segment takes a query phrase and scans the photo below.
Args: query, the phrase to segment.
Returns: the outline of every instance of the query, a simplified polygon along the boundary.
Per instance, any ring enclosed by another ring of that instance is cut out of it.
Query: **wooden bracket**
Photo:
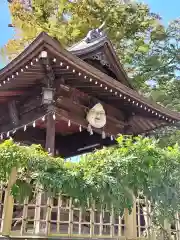
[[[47,87],[53,87],[55,79],[55,75],[51,64],[49,59],[48,56],[45,58],[40,58],[40,61],[43,67],[45,75],[45,83]]]

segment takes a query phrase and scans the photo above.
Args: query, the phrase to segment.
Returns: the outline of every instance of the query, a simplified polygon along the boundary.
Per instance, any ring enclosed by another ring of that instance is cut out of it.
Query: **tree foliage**
[[[87,201],[95,201],[98,206],[105,205],[110,207],[113,203],[114,211],[122,213],[125,208],[131,209],[133,203],[132,192],[135,197],[140,193],[147,197],[153,203],[153,216],[159,217],[157,219],[172,218],[175,212],[179,210],[180,186],[180,178],[179,174],[180,168],[180,153],[178,145],[172,147],[160,148],[155,140],[139,137],[134,138],[119,136],[117,146],[100,150],[82,157],[79,162],[74,163],[58,158],[51,157],[38,146],[33,146],[29,147],[17,145],[10,140],[0,144],[0,181],[6,182],[10,173],[11,168],[15,166],[18,170],[18,177],[16,183],[12,188],[12,192],[15,197],[21,201],[23,196],[31,195],[32,188],[38,185],[42,186],[42,190],[49,192],[52,196],[57,193],[65,194],[74,198],[83,206],[86,207]]]
[[[137,90],[161,104],[172,109],[180,111],[179,88],[180,58],[180,19],[173,21],[167,28],[162,25],[160,17],[156,14],[152,13],[147,5],[141,4],[122,5],[116,0],[98,0],[94,1],[84,0],[75,1],[61,0],[32,0],[32,5],[27,7],[21,4],[19,0],[14,0],[10,7],[12,18],[12,23],[15,27],[17,35],[14,39],[10,40],[3,49],[5,54],[12,58],[25,48],[41,31],[45,31],[66,46],[71,45],[86,36],[88,30],[99,27],[105,21],[104,30],[112,41],[120,59],[126,69],[133,84]],[[128,189],[132,190],[135,196],[139,190],[154,202],[156,214],[172,216],[175,210],[180,210],[178,201],[179,195],[179,147],[174,145],[179,139],[179,132],[178,128],[165,128],[156,135],[161,139],[158,143],[148,139],[138,138],[135,145],[130,137],[126,139],[120,138],[118,147],[101,150],[85,157],[77,164],[65,162],[57,158],[51,158],[39,148],[33,146],[29,148],[21,146],[8,142],[0,145],[0,163],[2,167],[0,171],[0,179],[6,180],[10,170],[14,165],[21,170],[19,174],[19,181],[14,185],[13,192],[16,196],[20,196],[20,189],[32,179],[42,185],[45,190],[53,189],[56,191],[66,193],[76,198],[83,204],[87,198],[94,199],[98,202],[111,203],[118,209],[131,208],[132,201]],[[169,143],[172,147],[166,147]]]
[[[6,56],[12,58],[24,49],[41,31],[45,31],[66,46],[71,45],[86,36],[87,32],[92,29],[98,27],[105,21],[104,30],[112,41],[119,57],[129,75],[131,83],[139,92],[170,109],[180,111],[180,102],[179,98],[180,92],[179,84],[180,70],[180,19],[175,20],[166,27],[162,25],[160,17],[156,14],[151,12],[147,5],[141,4],[136,4],[122,5],[116,0],[107,1],[103,0],[90,1],[88,0],[70,1],[66,0],[31,0],[31,6],[22,4],[20,0],[14,0],[10,6],[10,10],[12,17],[12,23],[15,27],[17,34],[16,38],[10,40],[2,50]],[[173,139],[172,144],[179,139],[174,137],[174,130],[170,133],[168,144]],[[165,136],[160,133],[158,136]],[[166,134],[166,140],[169,135]]]
[[[18,0],[16,0],[9,6],[12,14],[12,22],[14,26],[21,31],[23,37],[27,36],[32,40],[40,31],[45,31],[54,37],[66,44],[71,44],[83,38],[87,33],[87,31],[98,27],[105,21],[105,29],[112,40],[113,40],[117,43],[124,38],[131,39],[136,34],[138,40],[138,34],[142,34],[151,29],[152,33],[156,28],[157,23],[156,22],[157,16],[151,14],[147,6],[142,4],[126,5],[119,4],[119,1],[113,0],[109,1],[101,0],[92,1],[86,0],[75,1],[61,0],[32,0],[31,8],[27,8]]]
[[[176,87],[179,78],[180,62],[180,18],[171,22],[166,29],[163,29],[163,36],[159,39],[151,39],[149,51],[144,52],[141,61],[135,61],[135,64],[138,70],[136,71],[135,81],[139,82],[141,87],[143,82],[144,83],[150,82],[148,83],[153,84],[153,92],[149,92],[153,98],[156,91],[156,98],[160,93],[160,97],[158,99],[154,98],[154,99],[166,105],[171,102],[171,98],[173,98],[173,91]],[[164,95],[166,102],[165,102],[162,97]],[[171,96],[168,100],[167,96]],[[152,84],[149,89],[151,90]],[[178,90],[176,88],[176,93]]]
[[[104,30],[112,41],[122,62],[131,76],[136,77],[137,81],[133,81],[134,85],[138,87],[143,85],[145,83],[144,78],[142,81],[142,68],[138,69],[141,63],[145,61],[144,57],[151,53],[153,43],[162,40],[165,36],[165,31],[163,26],[159,22],[159,17],[157,14],[153,14],[147,6],[143,4],[131,4],[127,5],[121,4],[116,0],[109,0],[111,1],[101,0],[92,1],[86,0],[73,1],[63,0],[32,0],[31,8],[24,5],[19,0],[15,0],[10,5],[10,9],[12,17],[12,23],[18,33],[18,37],[9,41],[4,49],[5,53],[10,57],[13,57],[21,51],[42,31],[46,32],[57,39],[66,46],[69,46],[85,37],[89,30],[99,27],[105,21]]]
[[[62,0],[32,0],[31,6],[22,5],[20,0],[15,0],[10,5],[10,10],[12,17],[12,23],[17,33],[16,38],[10,40],[2,50],[5,54],[12,58],[20,52],[42,31],[46,32],[57,39],[65,46],[69,46],[85,37],[88,31],[98,27],[105,21],[104,29],[116,49],[120,59],[129,75],[133,85],[141,92],[149,94],[152,86],[148,84],[153,81],[156,85],[156,89],[153,89],[153,97],[158,95],[162,96],[165,87],[170,88],[174,83],[176,84],[179,75],[180,65],[180,48],[179,44],[180,38],[180,20],[178,19],[172,22],[167,28],[162,25],[159,15],[151,12],[147,5],[134,3],[132,4],[120,4],[118,0],[110,0],[112,1],[100,0],[93,1],[85,0],[74,1]],[[167,101],[171,104],[172,93]],[[160,96],[160,103],[165,104]]]

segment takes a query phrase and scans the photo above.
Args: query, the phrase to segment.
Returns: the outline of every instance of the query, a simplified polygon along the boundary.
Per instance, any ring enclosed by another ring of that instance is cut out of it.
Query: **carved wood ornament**
[[[101,129],[102,128],[106,125],[106,116],[105,111],[103,107],[99,102],[98,104],[96,104],[93,108],[92,107],[88,113],[86,118],[89,124],[95,128]]]

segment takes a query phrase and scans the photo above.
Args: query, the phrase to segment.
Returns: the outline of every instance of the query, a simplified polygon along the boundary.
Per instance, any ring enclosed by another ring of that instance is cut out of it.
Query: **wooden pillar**
[[[131,214],[129,214],[129,210],[127,209],[125,209],[124,217],[125,223],[125,237],[128,239],[136,239],[137,237],[137,230],[136,213],[136,202],[134,199],[134,203]]]
[[[46,149],[53,157],[55,153],[55,127],[56,121],[53,117],[53,112],[49,113],[47,117],[46,134]],[[48,236],[50,231],[51,211],[51,200],[53,200],[49,197],[48,196],[47,203],[47,208],[46,212],[43,213],[45,220],[44,232],[46,236]],[[52,106],[49,106],[49,110],[50,108]]]
[[[51,113],[49,113],[47,117],[46,133],[46,150],[53,155],[55,154],[55,124],[56,122],[54,118],[53,120],[53,114]]]
[[[4,206],[3,210],[2,223],[1,229],[2,235],[7,236],[11,235],[10,234],[12,221],[13,214],[13,210],[14,200],[12,195],[11,194],[11,188],[14,183],[15,183],[17,175],[17,171],[15,167],[13,167],[9,179],[7,188],[5,192]]]

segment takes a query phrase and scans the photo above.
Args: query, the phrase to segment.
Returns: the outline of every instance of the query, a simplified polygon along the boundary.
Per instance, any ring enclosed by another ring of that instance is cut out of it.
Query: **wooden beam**
[[[60,108],[56,107],[55,110],[57,114],[59,119],[62,119],[66,121],[70,120],[71,121],[75,124],[76,124],[80,126],[80,124],[83,128],[87,129],[88,125],[88,123],[85,118],[85,115],[76,114],[67,110]],[[104,130],[108,135],[112,135],[116,136],[119,133],[123,133],[124,126],[122,126],[122,128],[119,126],[115,126],[110,124],[112,123],[108,122],[107,123],[105,127],[104,126]],[[93,131],[98,133],[101,134],[102,134],[103,129],[99,129],[93,128]]]
[[[33,96],[24,96],[20,99],[17,102],[15,99],[10,102],[1,104],[0,126],[0,132],[4,132],[27,123],[28,123],[35,118],[41,116],[38,114],[45,114],[46,107],[42,105],[41,94]]]
[[[88,108],[83,105],[73,102],[72,100],[68,98],[62,98],[64,97],[57,99],[57,105],[58,107],[66,110],[70,112],[73,112],[77,114],[83,118],[86,118],[86,113],[87,115]],[[119,120],[113,116],[109,115],[107,111],[106,110],[107,121],[107,125],[112,125],[120,128],[120,129],[124,127],[125,124],[126,123],[121,120]]]
[[[21,90],[16,89],[14,90],[10,90],[6,91],[8,90],[4,91],[0,91],[0,97],[4,98],[5,97],[13,97],[18,95],[22,95],[23,93],[23,91]]]
[[[36,108],[35,108],[30,111],[26,112],[22,115],[21,114],[21,119],[19,120],[19,124],[15,126],[12,122],[8,124],[5,121],[1,126],[1,132],[6,132],[17,128],[27,124],[39,118],[45,114],[46,114],[47,111],[45,106],[41,106]]]
[[[124,126],[126,125],[125,120],[124,122],[125,117],[123,113],[119,110],[105,103],[80,92],[76,90],[69,88],[66,86],[61,84],[61,85],[57,93],[57,95],[56,106],[61,109],[69,113],[65,115],[67,115],[71,114],[72,115],[68,117],[71,117],[77,121],[79,121],[87,127],[87,122],[85,119],[88,111],[95,103],[100,102],[104,107],[106,112],[107,118],[107,123],[105,127],[105,132],[106,130],[109,134],[113,134],[117,135],[119,133],[123,133]],[[100,132],[103,130],[99,130],[95,129],[95,131]],[[81,119],[76,119],[78,115]],[[84,120],[86,121],[82,121],[82,119]],[[58,96],[60,95],[61,97]]]
[[[68,99],[72,100],[74,104],[78,104],[87,108],[88,108],[92,107],[92,103],[96,104],[97,103],[101,103],[103,106],[106,112],[109,116],[113,117],[119,121],[124,121],[126,117],[124,113],[120,110],[94,97],[88,95],[82,92],[72,88],[63,84],[60,84],[58,90],[57,88],[56,96],[57,94],[56,99],[61,99],[63,98],[68,100]]]
[[[66,86],[61,84],[61,86],[57,93],[57,99],[61,95],[57,102],[57,105],[67,111],[74,113],[74,115],[78,115],[85,120],[88,109],[98,102],[100,102],[104,107],[107,114],[108,122],[107,120],[107,125],[112,125],[116,127],[117,133],[122,132],[122,128],[124,125],[124,117],[123,112],[103,102],[89,96],[75,89],[72,89]],[[19,123],[15,125],[19,126],[28,122],[46,112],[43,109],[40,92],[40,87],[37,91],[38,95],[33,97],[31,95],[27,96],[23,96],[18,104],[18,108],[20,119]],[[1,131],[7,131],[16,127],[11,123],[7,123],[7,118],[3,118],[1,122],[1,127],[2,125]],[[7,107],[3,105],[4,112],[6,112]]]

